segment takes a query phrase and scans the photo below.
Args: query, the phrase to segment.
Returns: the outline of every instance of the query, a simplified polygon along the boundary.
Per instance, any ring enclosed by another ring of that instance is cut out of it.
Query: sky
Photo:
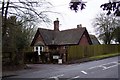
[[[70,8],[69,4],[71,0],[45,0],[47,1],[51,3],[52,3],[53,7],[50,7],[49,10],[52,11],[57,12],[60,14],[55,13],[57,14],[49,13],[48,15],[49,17],[52,21],[53,22],[56,20],[57,17],[59,20],[60,25],[59,29],[62,30],[70,29],[73,28],[77,28],[77,25],[82,24],[82,26],[87,28],[87,29],[90,34],[94,34],[95,36],[95,29],[94,29],[92,24],[94,20],[95,17],[99,14],[103,12],[102,8],[100,8],[100,5],[106,3],[108,3],[109,0],[83,0],[81,1],[87,2],[86,5],[85,9],[81,10],[83,11],[79,10],[77,13],[73,10],[70,10],[69,6]],[[41,25],[37,25],[38,29],[39,27],[42,28],[53,29],[54,27],[53,23],[51,24],[53,25],[44,25],[46,24]],[[31,1],[35,1],[37,0],[33,0]],[[14,1],[12,0],[10,0],[12,1]],[[38,10],[40,10],[39,8]],[[17,0],[14,0],[15,1]]]
[[[58,12],[61,14],[50,14],[49,16],[52,21],[52,22],[58,18],[59,20],[60,25],[59,29],[62,30],[70,29],[73,28],[77,28],[77,25],[82,24],[82,26],[87,28],[87,29],[90,34],[94,34],[95,36],[95,29],[94,29],[92,24],[94,20],[94,19],[99,13],[103,12],[102,8],[100,8],[100,5],[108,2],[110,0],[81,0],[87,2],[86,5],[85,9],[81,10],[83,11],[80,10],[76,13],[75,11],[71,10],[70,11],[69,4],[71,0],[47,0],[52,3],[54,7],[50,8],[52,11]],[[48,27],[49,26],[43,26],[44,28],[54,29],[53,28],[53,24]],[[38,27],[42,27],[42,26],[38,26]]]

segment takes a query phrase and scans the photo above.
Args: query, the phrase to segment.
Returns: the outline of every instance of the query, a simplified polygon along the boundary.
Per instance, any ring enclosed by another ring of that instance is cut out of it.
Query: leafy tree
[[[93,24],[96,30],[96,32],[98,35],[100,40],[101,40],[106,44],[110,44],[112,39],[113,39],[114,33],[114,31],[117,25],[117,21],[115,17],[111,15],[109,16],[108,16],[104,14],[101,14],[95,18]]]
[[[81,1],[77,0],[71,0],[70,4],[68,5],[70,5],[70,9],[75,11],[76,12],[77,12],[79,8],[79,6],[81,10],[85,9],[86,4],[84,4],[86,3],[82,1],[82,0]]]
[[[18,20],[16,16],[10,16],[12,17],[8,17],[6,21],[6,30],[5,34],[2,38],[2,42],[3,46],[2,44],[3,55],[6,51],[6,53],[11,53],[12,55],[12,61],[16,63],[14,64],[18,64],[21,58],[22,61],[23,55],[22,57],[25,48],[26,49],[30,46],[31,38],[33,37],[30,37],[34,34],[32,32],[34,31],[34,27],[30,27],[23,24],[23,21],[19,20],[21,21]]]
[[[105,3],[100,6],[102,9],[103,7],[103,10],[107,11],[107,15],[110,15],[112,11],[113,13],[114,11],[114,15],[119,16],[120,16],[120,10],[119,9],[120,5],[120,1],[115,2],[113,1],[114,2],[109,1],[108,3]]]
[[[110,13],[113,12],[115,16],[120,16],[120,8],[119,10],[120,5],[120,1],[110,1],[107,3],[101,4],[100,8],[103,8],[104,11],[107,11],[107,15],[108,15],[112,14]],[[84,3],[87,3],[82,1],[84,0],[71,0],[70,4],[68,5],[70,5],[70,9],[75,11],[76,13],[79,9],[80,8],[81,10],[85,9],[86,4]]]

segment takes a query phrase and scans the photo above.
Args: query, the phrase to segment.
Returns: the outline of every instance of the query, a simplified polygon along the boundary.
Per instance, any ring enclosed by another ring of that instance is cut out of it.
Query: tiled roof
[[[78,44],[79,41],[81,37],[86,29],[87,28],[81,27],[83,28],[68,29],[70,30],[57,31],[45,29],[39,28],[39,31],[46,45],[65,45],[74,44]]]
[[[78,44],[80,39],[83,34],[85,30],[85,28],[75,28],[77,29],[73,29],[61,31],[57,34],[55,40],[56,44],[60,45],[67,44],[65,45],[70,44]]]
[[[38,28],[38,30],[42,37],[46,45],[48,45],[52,44],[52,41],[54,37],[54,33],[55,34],[53,30],[44,29],[40,28]]]
[[[39,34],[40,36],[41,34],[41,38],[42,37],[45,44],[46,45],[69,45],[78,44],[80,39],[85,31],[87,31],[85,27],[81,27],[79,28],[71,29],[60,31],[49,30],[49,29],[38,28],[37,32],[31,44],[31,46],[35,45],[34,42],[35,44],[35,40]],[[100,44],[100,43],[96,37],[94,36],[96,35],[89,35],[89,36],[91,40],[92,44]],[[43,43],[38,43],[41,44],[43,45]]]
[[[99,44],[101,43],[98,41],[98,39],[94,36],[96,35],[90,35],[91,40],[94,45]]]

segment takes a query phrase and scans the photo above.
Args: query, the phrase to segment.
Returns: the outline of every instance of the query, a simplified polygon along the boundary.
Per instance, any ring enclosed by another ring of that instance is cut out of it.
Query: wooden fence
[[[89,45],[87,46],[69,46],[67,50],[68,55],[67,59],[68,61],[73,60],[75,60],[89,57],[101,55],[113,53],[120,53],[120,45]]]

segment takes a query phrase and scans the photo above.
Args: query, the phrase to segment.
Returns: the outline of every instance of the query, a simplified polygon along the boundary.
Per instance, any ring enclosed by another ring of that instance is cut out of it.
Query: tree
[[[8,0],[7,1],[6,3],[5,0],[2,1],[2,6],[1,11],[2,9],[2,15],[5,16],[6,19],[8,14],[9,15],[12,14],[13,16],[13,14],[18,17],[23,17],[23,15],[25,15],[29,18],[26,18],[30,21],[34,20],[32,21],[34,21],[39,18],[41,21],[46,21],[44,22],[51,20],[47,17],[46,12],[52,12],[48,10],[47,9],[53,5],[51,3],[44,0],[30,1],[32,0],[18,0],[15,2]]]
[[[71,0],[70,4],[68,5],[70,5],[70,9],[75,11],[76,12],[79,10],[79,6],[81,10],[85,9],[85,5],[86,7],[85,3],[86,2],[84,2],[81,0],[82,1],[76,0]]]
[[[110,13],[113,12],[115,16],[120,16],[120,8],[119,10],[120,6],[120,1],[117,1],[117,2],[113,0],[113,1],[108,0],[110,1],[107,3],[101,4],[100,8],[103,8],[103,10],[107,11],[107,15],[108,15],[112,14]],[[84,3],[87,3],[82,1],[82,0],[71,0],[70,5],[70,9],[75,11],[76,13],[79,9],[79,6],[81,10],[85,9],[86,4]],[[94,3],[93,2],[93,4],[94,4]]]
[[[12,61],[18,64],[20,60],[21,61],[23,58],[23,56],[22,55],[25,49],[26,49],[30,46],[31,38],[33,37],[30,37],[34,34],[32,34],[34,30],[34,27],[30,27],[24,24],[23,25],[23,21],[25,24],[24,20],[20,21],[22,20],[18,20],[16,16],[10,16],[12,17],[8,17],[6,20],[6,30],[5,34],[6,33],[2,38],[2,44],[3,44],[2,46],[3,54],[6,53],[11,53],[12,55]],[[27,25],[27,22],[26,23]]]
[[[116,44],[118,42],[119,45],[120,43],[120,20],[118,18],[117,22],[118,24],[114,31],[114,37]]]
[[[2,13],[2,18],[3,24],[2,28],[3,26],[5,27],[1,29],[4,29],[1,31],[3,31],[2,35],[3,37],[6,31],[6,21],[7,17],[12,16],[10,15],[15,16],[19,19],[22,20],[23,18],[30,23],[32,23],[36,24],[37,21],[37,23],[41,23],[43,22],[48,23],[52,21],[48,18],[47,13],[55,13],[57,12],[50,11],[49,8],[50,7],[53,5],[51,3],[44,0],[38,0],[34,1],[28,0],[18,0],[14,2],[9,0],[5,1],[7,0],[0,1],[2,2],[2,7],[0,9]]]
[[[107,11],[107,15],[108,15],[112,14],[110,13],[113,12],[115,16],[120,16],[120,8],[119,10],[120,6],[120,1],[115,2],[113,1],[114,2],[109,1],[108,3],[105,3],[100,6],[102,9],[103,7],[103,10]]]
[[[117,21],[115,17],[111,15],[108,16],[104,14],[101,14],[95,18],[93,24],[94,28],[95,26],[96,32],[98,35],[100,40],[101,40],[106,44],[110,44],[112,39],[113,39],[114,33],[114,31],[117,25]]]

